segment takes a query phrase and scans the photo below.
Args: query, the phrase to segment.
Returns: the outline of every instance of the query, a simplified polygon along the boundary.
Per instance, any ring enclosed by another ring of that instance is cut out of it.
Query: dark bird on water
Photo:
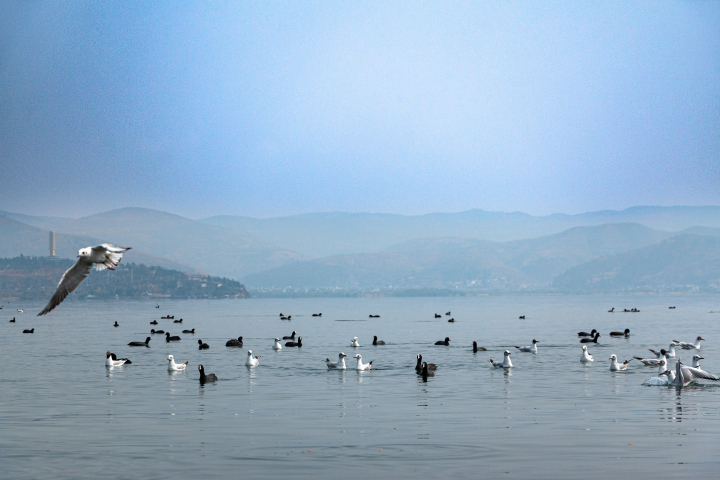
[[[601,336],[599,332],[596,332],[594,338],[590,339],[591,338],[585,338],[581,339],[581,343],[598,343],[598,338]]]
[[[139,341],[131,342],[127,345],[129,346],[140,346],[149,347],[149,342],[151,341],[151,337],[147,337],[145,341],[143,342],[137,342]]]
[[[243,336],[241,336],[236,339],[231,339],[226,342],[226,346],[229,347],[242,347],[243,345]]]
[[[423,365],[424,363],[422,360],[422,355],[418,354],[417,357],[417,361],[415,369],[419,372],[423,369]],[[426,362],[427,367],[429,371],[434,371],[437,369],[437,365],[433,363],[429,363],[428,365]]]
[[[165,331],[163,330],[157,330],[151,329],[151,334],[165,334]]]
[[[15,317],[14,317],[8,322],[11,323],[15,323],[16,321]]]
[[[286,342],[285,345],[287,347],[302,347],[302,338],[300,335],[295,343],[294,341]]]
[[[218,379],[216,375],[212,373],[208,374],[205,374],[204,368],[202,364],[198,365],[198,367],[200,374],[200,380],[199,378],[200,383],[211,382],[217,381]]]
[[[116,320],[113,326],[115,327],[119,327],[119,325],[117,321]]]
[[[374,336],[373,345],[385,345],[385,342],[382,340],[378,340],[378,337],[376,336]]]
[[[449,346],[451,339],[450,341],[449,337],[446,337],[445,340],[443,340],[435,342],[435,345],[438,345]]]
[[[203,343],[201,339],[198,340],[199,350],[208,349],[209,349],[209,345],[207,343]]]
[[[34,332],[34,328],[30,329],[27,329],[23,330],[23,333],[28,334],[33,334]]]
[[[158,325],[158,324],[157,320],[153,320],[155,321],[151,321],[150,324],[153,325]]]
[[[594,329],[592,329],[592,330],[590,333],[582,331],[577,334],[580,337],[590,337],[594,336],[597,331]]]
[[[290,336],[286,336],[282,337],[284,341],[285,340],[294,340],[296,335],[296,331],[293,331],[291,335]]]
[[[183,330],[182,333],[190,334],[194,334],[195,333],[195,329],[194,328],[190,330]]]
[[[473,349],[473,353],[475,353],[479,351],[486,351],[488,350],[484,347],[478,347],[477,342],[475,341],[472,342]]]
[[[619,331],[610,332],[610,336],[621,336],[628,337],[630,333],[630,329],[625,329],[624,332],[617,332]]]
[[[178,336],[172,336],[171,337],[170,332],[166,332],[166,342],[170,342],[179,341],[182,339]]]

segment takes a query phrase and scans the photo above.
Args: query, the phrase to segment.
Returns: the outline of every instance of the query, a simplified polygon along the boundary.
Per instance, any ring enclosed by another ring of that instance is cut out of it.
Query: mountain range
[[[423,289],[432,288],[492,291],[613,291],[643,288],[716,288],[714,264],[702,261],[713,258],[720,238],[720,207],[635,207],[621,211],[605,211],[571,215],[534,216],[522,213],[485,212],[481,210],[413,216],[359,213],[322,213],[263,219],[235,216],[218,216],[195,220],[151,209],[125,208],[76,219],[24,215],[0,211],[0,256],[43,255],[47,250],[47,231],[56,230],[57,255],[74,258],[79,247],[105,242],[132,246],[127,261],[234,278],[243,281],[249,289]]]

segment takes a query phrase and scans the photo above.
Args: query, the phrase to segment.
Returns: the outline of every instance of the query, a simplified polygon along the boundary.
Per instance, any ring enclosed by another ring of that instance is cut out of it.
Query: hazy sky
[[[365,211],[415,214],[476,208],[538,214],[624,208],[635,205],[720,205],[720,2],[374,2],[370,1],[316,2],[5,2],[0,4],[0,209],[33,214],[80,216],[125,206],[147,206],[196,218],[216,214],[274,216],[317,211]]]

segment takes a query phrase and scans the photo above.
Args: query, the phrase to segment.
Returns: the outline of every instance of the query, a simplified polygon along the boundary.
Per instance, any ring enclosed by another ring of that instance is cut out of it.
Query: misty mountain
[[[554,277],[577,265],[602,257],[628,251],[660,242],[673,234],[660,232],[635,224],[619,224],[594,227],[577,227],[554,235],[528,240],[501,243],[469,239],[447,238],[419,239],[392,246],[383,252],[335,256],[295,263],[245,277],[244,282],[252,288],[284,288],[290,286],[304,288],[365,288],[377,286],[401,288],[445,288],[460,285],[464,288],[497,289],[529,289],[550,287]]]
[[[49,231],[21,223],[6,217],[0,216],[0,257],[11,258],[21,255],[30,256],[46,256],[49,252]],[[78,250],[85,247],[110,241],[105,239],[101,240],[83,235],[72,235],[56,233],[56,256],[63,258],[76,259]],[[123,263],[131,262],[191,273],[203,273],[195,268],[176,262],[149,254],[135,248],[124,254]]]
[[[656,230],[677,232],[694,226],[720,228],[720,207],[635,207],[620,211],[600,211],[575,215],[557,214],[545,216],[534,216],[518,212],[508,213],[477,210],[455,213],[437,213],[414,216],[360,213],[317,213],[266,219],[259,219],[237,216],[216,216],[203,219],[205,223],[241,230],[280,247],[297,252],[311,258],[317,258],[345,254],[379,252],[396,245],[416,239],[446,237],[470,238],[498,242],[529,239],[556,234],[574,227],[622,223],[636,223]]]
[[[610,256],[580,265],[569,270],[555,279],[554,285],[562,290],[613,291],[632,289],[668,289],[685,288],[689,285],[720,290],[720,236],[679,235],[650,246],[622,254]]]

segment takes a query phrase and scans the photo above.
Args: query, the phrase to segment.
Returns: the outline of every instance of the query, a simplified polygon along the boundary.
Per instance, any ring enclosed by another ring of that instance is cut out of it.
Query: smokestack
[[[56,256],[55,255],[55,232],[51,231],[49,235],[49,255],[52,257]]]

